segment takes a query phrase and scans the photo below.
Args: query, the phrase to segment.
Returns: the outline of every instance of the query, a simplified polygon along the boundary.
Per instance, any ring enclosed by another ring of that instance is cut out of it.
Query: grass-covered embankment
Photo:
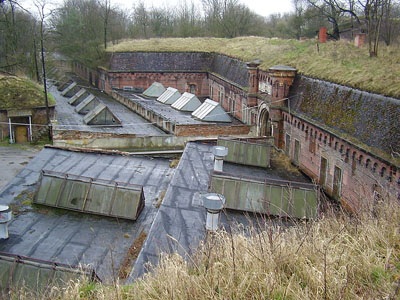
[[[13,109],[27,109],[39,107],[45,107],[45,101],[43,87],[35,82],[26,78],[19,77],[11,75],[2,75],[0,72],[0,109],[4,110]],[[49,106],[55,106],[55,100],[52,95],[48,92],[48,98]]]
[[[400,52],[398,46],[387,47],[381,44],[378,58],[370,58],[367,46],[361,49],[354,47],[353,43],[342,41],[319,44],[318,49],[316,40],[309,40],[301,41],[295,40],[273,39],[258,37],[241,37],[232,39],[216,38],[168,38],[162,39],[128,40],[106,49],[110,52],[153,51],[160,51],[177,52],[182,51],[215,52],[238,58],[244,61],[258,59],[262,60],[261,68],[265,70],[274,65],[282,64],[294,67],[302,74],[372,92],[400,98],[400,86],[399,82],[400,74]]]
[[[199,247],[198,251],[189,261],[185,261],[178,255],[163,256],[159,265],[142,279],[131,285],[120,285],[116,280],[114,285],[107,286],[85,282],[72,282],[61,288],[54,288],[48,296],[52,299],[213,299],[375,299],[400,299],[400,202],[383,202],[378,204],[372,212],[365,212],[356,217],[350,217],[344,213],[326,215],[314,223],[300,224],[285,230],[270,230],[268,224],[260,234],[253,227],[246,231],[237,229],[235,233],[220,232],[211,237]],[[33,299],[30,294],[20,294],[18,299]]]

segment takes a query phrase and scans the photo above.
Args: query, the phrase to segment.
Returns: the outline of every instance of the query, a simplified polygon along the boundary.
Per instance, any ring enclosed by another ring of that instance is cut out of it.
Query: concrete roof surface
[[[169,159],[152,159],[152,158],[75,152],[46,148],[41,151],[15,178],[0,191],[0,204],[8,204],[13,208],[14,218],[9,226],[10,236],[8,240],[0,240],[0,251],[68,264],[75,265],[79,263],[92,265],[101,279],[106,281],[111,279],[113,275],[112,264],[116,274],[130,247],[143,230],[147,233],[158,209],[153,204],[160,195],[161,191],[166,190],[175,169],[169,169]],[[27,201],[34,191],[42,169],[110,180],[144,185],[145,201],[145,207],[136,222],[83,214],[42,206],[31,206]]]
[[[117,93],[123,96],[128,98],[134,102],[136,102],[148,110],[152,111],[157,114],[162,116],[165,119],[178,125],[189,125],[203,124],[217,123],[215,122],[209,122],[203,121],[196,119],[192,116],[190,112],[179,111],[175,109],[168,105],[158,102],[155,98],[151,98],[131,92],[118,90],[113,90]],[[236,119],[232,117],[232,123],[226,122],[218,122],[219,125],[223,125],[244,124]]]
[[[135,134],[139,136],[156,136],[167,134],[138,115],[106,94],[88,86],[85,86],[85,89],[100,99],[105,105],[109,107],[112,112],[121,122],[122,127],[102,127],[86,125],[83,120],[83,116],[76,112],[75,111],[75,106],[68,104],[69,99],[60,95],[60,93],[54,85],[49,90],[56,100],[57,105],[55,109],[56,113],[56,119],[60,126],[56,126],[56,129],[99,132],[108,132],[120,134]],[[85,82],[81,82],[78,84],[86,84]]]

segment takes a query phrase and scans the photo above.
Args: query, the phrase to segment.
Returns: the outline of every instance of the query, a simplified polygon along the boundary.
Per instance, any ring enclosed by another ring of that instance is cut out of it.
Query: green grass
[[[400,98],[400,70],[398,66],[400,62],[400,48],[395,46],[389,47],[381,45],[379,57],[370,59],[367,46],[361,49],[354,47],[353,43],[344,41],[331,42],[320,44],[318,52],[316,40],[307,40],[303,41],[265,38],[259,37],[240,37],[235,39],[211,38],[178,38],[135,40],[126,40],[107,49],[110,52],[156,51],[179,52],[211,52],[220,53],[247,61],[258,59],[262,60],[261,69],[265,70],[274,65],[283,64],[297,68],[299,73],[309,76],[330,81],[368,91],[394,97]]]
[[[0,74],[0,109],[4,110],[15,109],[29,109],[37,107],[45,107],[45,102],[43,88],[42,86],[26,78],[19,77],[15,76],[6,76]],[[49,106],[55,106],[55,100],[53,96],[48,92],[48,98]]]

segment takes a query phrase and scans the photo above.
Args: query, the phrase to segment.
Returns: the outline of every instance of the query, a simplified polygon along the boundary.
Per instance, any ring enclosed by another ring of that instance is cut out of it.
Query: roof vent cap
[[[223,146],[216,146],[214,147],[213,148],[213,152],[214,156],[221,157],[225,157],[228,153],[228,148]]]
[[[224,206],[225,202],[225,198],[223,195],[215,193],[208,193],[204,195],[203,196],[203,206],[209,211],[213,211],[217,212],[221,210]]]

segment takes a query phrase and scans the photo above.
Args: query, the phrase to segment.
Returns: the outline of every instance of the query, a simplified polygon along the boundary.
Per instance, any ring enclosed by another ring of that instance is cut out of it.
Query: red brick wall
[[[209,74],[209,98],[217,102],[221,103],[221,105],[227,112],[231,112],[236,118],[247,124],[255,124],[255,120],[251,118],[251,111],[248,107],[248,99],[247,92],[243,89],[213,74]],[[220,99],[220,91],[222,91],[222,99]],[[252,110],[256,111],[256,108]],[[212,95],[210,94],[212,90]]]
[[[198,124],[194,125],[175,125],[175,135],[180,136],[206,136],[229,135],[247,135],[250,131],[250,126],[246,125],[223,125],[223,126],[216,124],[207,124],[201,125]]]
[[[108,73],[108,80],[111,88],[119,88],[121,89],[125,86],[130,86],[143,88],[145,91],[153,82],[160,82],[166,87],[173,87],[178,89],[180,93],[190,92],[190,85],[196,85],[196,95],[199,97],[207,97],[209,92],[208,87],[207,73],[197,72],[182,73],[168,72],[155,73],[151,72],[139,72],[137,73]]]
[[[341,202],[353,210],[361,206],[372,204],[374,197],[378,192],[381,196],[398,197],[399,190],[400,176],[399,171],[396,172],[390,164],[356,147],[352,144],[314,125],[286,112],[283,112],[283,135],[290,134],[290,150],[289,155],[293,160],[294,156],[294,144],[296,138],[300,143],[301,147],[299,158],[299,167],[319,184],[320,174],[321,156],[328,160],[327,176],[325,184],[323,185],[328,194],[332,194],[334,169],[336,165],[342,170],[343,175],[341,193],[342,197]],[[281,147],[285,150],[285,144]]]

